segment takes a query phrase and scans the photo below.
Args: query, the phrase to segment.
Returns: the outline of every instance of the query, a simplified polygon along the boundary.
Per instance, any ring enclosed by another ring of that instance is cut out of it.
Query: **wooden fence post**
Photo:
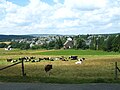
[[[24,60],[21,61],[8,66],[1,68],[0,67],[0,71],[8,68],[16,65],[20,63],[22,63],[22,76],[26,76],[26,74],[24,70]]]
[[[26,73],[24,71],[24,60],[22,60],[22,75],[25,76],[26,76]]]
[[[115,80],[119,79],[118,78],[117,71],[117,62],[115,62]]]

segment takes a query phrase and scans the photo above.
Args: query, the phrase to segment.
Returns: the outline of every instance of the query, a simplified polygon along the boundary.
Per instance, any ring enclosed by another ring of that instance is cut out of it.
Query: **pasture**
[[[37,58],[36,59],[44,57],[53,57],[53,58],[62,56],[66,57],[67,61],[57,60],[52,61],[48,60],[43,60],[39,62],[24,62],[25,66],[25,70],[26,76],[24,77],[22,77],[21,72],[21,64],[14,66],[4,70],[0,71],[0,82],[33,82],[52,83],[120,83],[120,79],[116,80],[114,80],[114,64],[117,60],[118,64],[118,67],[120,67],[120,53],[110,52],[99,51],[89,50],[22,50],[14,49],[10,51],[5,51],[4,49],[0,49],[0,68],[13,64],[13,63],[5,61],[8,59],[6,58],[18,59],[18,58],[27,56],[29,57],[33,56]],[[76,65],[75,62],[78,60],[70,60],[68,57],[72,55],[76,55],[80,58],[84,57],[87,59],[81,63],[83,64],[81,64]],[[50,72],[50,77],[44,70],[44,66],[48,64],[52,64],[53,65],[53,69]],[[120,74],[119,77],[117,78],[120,78]]]

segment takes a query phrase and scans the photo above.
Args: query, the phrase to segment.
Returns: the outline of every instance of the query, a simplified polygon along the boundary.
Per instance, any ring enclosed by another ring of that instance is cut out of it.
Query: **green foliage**
[[[75,49],[88,49],[88,48],[85,42],[82,38],[77,38],[76,40],[76,44],[74,45]]]
[[[63,43],[61,38],[60,37],[56,38],[54,38],[56,39],[49,42],[46,42],[42,45],[40,45],[41,49],[59,49],[63,47]]]
[[[30,49],[30,45],[25,43],[24,42],[20,48],[22,50],[26,50]]]
[[[104,42],[104,37],[100,37],[98,40],[98,50],[103,50],[105,41]]]
[[[119,55],[120,53],[114,52],[107,52],[103,51],[89,50],[76,50],[72,49],[70,50],[55,50],[51,51],[41,52],[38,54],[43,55]]]
[[[57,39],[56,37],[55,45],[55,49],[59,49],[63,47],[63,45],[62,41],[60,37],[58,37]]]
[[[54,49],[56,44],[56,42],[54,41],[50,41],[48,45],[49,49]]]
[[[109,36],[108,40],[105,41],[103,50],[108,51],[112,51],[119,52],[120,50],[120,35],[116,36]]]
[[[112,51],[112,46],[114,38],[115,37],[109,37],[109,39],[107,41],[106,47],[107,51]]]
[[[41,49],[41,46],[39,45],[35,45],[31,47],[32,50]]]
[[[8,46],[7,45],[6,43],[0,43],[0,48],[4,48]]]
[[[25,50],[30,49],[30,45],[27,43],[22,43],[16,42],[12,42],[9,44],[13,47],[11,48],[20,48],[21,50]]]
[[[114,38],[112,46],[112,50],[116,52],[119,51],[120,51],[120,35],[118,35],[118,36]]]
[[[41,48],[44,49],[49,49],[48,46],[47,42],[46,44],[45,42],[42,46],[41,44]]]
[[[105,35],[85,35],[69,36],[56,36],[47,38],[43,38],[44,42],[43,40],[42,44],[38,45],[34,45],[34,46],[30,48],[29,44],[30,44],[32,39],[32,42],[34,39],[34,44],[38,41],[39,43],[40,39],[41,38],[37,38],[31,39],[32,37],[24,36],[16,36],[19,37],[15,39],[17,39],[22,37],[22,38],[26,37],[27,38],[23,41],[25,42],[20,42],[20,43],[13,40],[15,42],[11,42],[10,45],[14,48],[18,48],[23,50],[30,49],[48,49],[46,50],[53,49],[59,49],[63,48],[63,46],[67,39],[69,37],[73,39],[74,46],[71,48],[76,49],[84,49],[82,50],[86,49],[97,50],[102,50],[110,52],[112,51],[116,52],[120,52],[120,34],[107,34]],[[7,46],[8,45],[3,44],[5,43],[0,43],[0,48],[3,48]],[[16,37],[14,36],[9,36],[12,37]],[[28,39],[28,43],[27,41]]]

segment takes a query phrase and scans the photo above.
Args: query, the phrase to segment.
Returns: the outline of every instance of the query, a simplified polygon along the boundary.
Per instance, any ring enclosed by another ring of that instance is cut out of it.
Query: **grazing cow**
[[[30,61],[33,62],[35,62],[35,60]]]
[[[40,62],[40,60],[35,60],[35,59],[30,62]]]
[[[85,58],[82,58],[82,60],[85,60]]]
[[[56,57],[56,58],[53,59],[55,60],[60,60],[60,57]]]
[[[62,55],[59,59],[63,61],[68,61],[66,60],[67,58],[63,56]]]
[[[43,58],[39,58],[39,61],[44,60]]]
[[[26,60],[26,57],[20,57],[19,60]]]
[[[50,64],[49,64],[45,66],[45,69],[46,73],[52,69],[52,65]]]
[[[53,59],[51,56],[50,61],[54,61],[54,57]]]
[[[34,59],[36,58],[32,56],[31,58],[30,56],[30,59]]]
[[[27,62],[30,62],[32,60],[30,59],[27,59],[23,61]]]
[[[78,59],[78,61],[74,63],[77,64],[82,64],[83,60],[85,60],[85,58],[82,58]]]
[[[70,56],[69,59],[73,60],[77,60],[78,58],[78,56]]]
[[[78,59],[80,60],[74,63],[76,64],[81,64],[82,63],[82,59]]]
[[[6,62],[11,62],[13,60],[10,58],[6,60],[8,61]]]
[[[13,60],[10,62],[14,63],[18,61],[19,60]]]
[[[49,57],[44,57],[44,60],[49,60]]]

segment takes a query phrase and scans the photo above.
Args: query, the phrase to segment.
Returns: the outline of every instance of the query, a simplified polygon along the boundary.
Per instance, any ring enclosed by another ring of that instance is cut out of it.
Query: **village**
[[[48,49],[46,50],[53,49],[84,49],[82,50],[89,49],[95,50],[112,51],[119,51],[119,46],[118,48],[119,44],[120,36],[119,34],[93,34],[89,35],[52,35],[44,36],[40,36],[29,38],[19,38],[21,39],[14,38],[9,41],[11,43],[5,44],[4,42],[2,43],[0,43],[0,48],[5,48],[5,50],[12,50],[14,48],[20,48],[21,50],[32,49]],[[4,45],[2,44],[4,43]],[[111,42],[112,41],[114,42]],[[112,45],[113,44],[115,45]]]

